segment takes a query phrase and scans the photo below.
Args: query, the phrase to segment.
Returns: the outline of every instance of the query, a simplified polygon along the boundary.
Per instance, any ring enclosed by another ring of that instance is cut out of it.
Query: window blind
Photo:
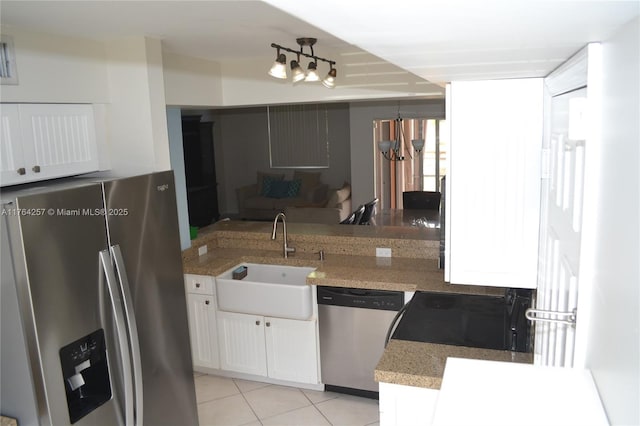
[[[329,149],[328,118],[327,107],[320,105],[286,105],[284,106],[273,106],[267,107],[268,116],[270,159],[272,168],[329,168]]]

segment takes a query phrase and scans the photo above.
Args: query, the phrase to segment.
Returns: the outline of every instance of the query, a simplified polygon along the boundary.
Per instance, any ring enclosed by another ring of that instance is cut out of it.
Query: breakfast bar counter
[[[282,233],[278,230],[276,241],[271,240],[272,223],[263,222],[224,221],[200,230],[200,236],[192,242],[192,248],[183,251],[184,273],[216,276],[242,263],[254,263],[311,267],[316,268],[307,278],[307,284],[312,285],[412,292],[419,291],[500,296],[504,294],[504,288],[476,286],[452,285],[444,282],[444,273],[438,266],[439,230],[419,228],[302,224],[289,224],[288,245],[296,248],[296,252],[285,259],[282,250]],[[375,381],[439,390],[447,357],[467,358],[525,363],[532,363],[532,354],[408,341],[391,339],[375,370]],[[376,257],[376,247],[391,248],[392,257]],[[206,248],[206,253],[198,256],[198,249]],[[320,250],[324,255],[322,261],[319,255]]]

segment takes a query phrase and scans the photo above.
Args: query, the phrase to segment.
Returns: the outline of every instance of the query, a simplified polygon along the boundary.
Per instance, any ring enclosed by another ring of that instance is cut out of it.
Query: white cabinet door
[[[513,79],[507,80],[451,83],[449,101],[451,134],[450,139],[450,159],[446,189],[447,229],[445,279],[454,284],[531,288],[536,288],[540,197],[543,97],[542,79]]]
[[[316,336],[316,321],[304,321],[265,317],[265,324],[266,350],[269,377],[277,379],[306,383],[318,383],[318,370]]]
[[[0,104],[0,181],[3,185],[7,185],[21,182],[26,174],[26,168],[20,126],[20,118],[17,104]]]
[[[218,311],[217,316],[221,369],[257,375],[267,376],[267,369],[263,317],[259,316]]]
[[[2,162],[2,185],[8,185],[42,180],[91,172],[98,170],[98,154],[92,105],[75,104],[5,104],[2,109],[2,137],[1,142]],[[18,119],[16,122],[15,107],[18,112]],[[22,149],[22,153],[17,147],[18,143]],[[20,172],[10,173],[11,169]]]
[[[428,426],[432,424],[432,418],[435,411],[439,390],[380,382],[379,387],[379,396],[380,426]]]
[[[217,331],[215,301],[215,297],[211,295],[196,294],[190,293],[187,297],[191,346],[193,362],[194,368],[198,366],[219,369],[219,361]]]

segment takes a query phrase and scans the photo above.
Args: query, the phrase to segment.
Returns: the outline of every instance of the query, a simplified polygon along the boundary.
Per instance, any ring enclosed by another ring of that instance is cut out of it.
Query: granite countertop
[[[242,263],[255,263],[313,267],[317,268],[307,278],[307,284],[314,285],[400,291],[425,291],[502,296],[504,288],[445,284],[443,270],[438,268],[438,260],[433,258],[419,258],[419,251],[437,249],[438,235],[413,229],[392,229],[384,227],[332,226],[292,224],[289,236],[298,248],[297,252],[285,260],[282,254],[280,242],[270,241],[271,223],[243,222],[226,222],[203,230],[191,249],[183,251],[184,273],[216,276]],[[390,341],[375,371],[375,380],[383,382],[439,389],[447,357],[454,357],[532,363],[531,354],[396,340]],[[406,255],[382,258],[369,254],[376,246],[393,247],[394,252]],[[207,245],[207,254],[197,256],[197,247]],[[317,250],[325,248],[325,259],[320,261]]]
[[[210,250],[206,255],[185,259],[183,264],[185,273],[216,276],[240,263],[260,263],[316,267],[315,271],[311,273],[307,279],[307,284],[316,285],[402,291],[428,291],[473,294],[502,295],[505,289],[479,286],[452,285],[444,282],[444,273],[438,266],[438,261],[433,259],[387,258],[338,254],[326,254],[324,260],[320,261],[317,254],[305,253],[296,254],[284,260],[282,253],[268,250],[219,248]]]
[[[531,353],[525,353],[447,345],[399,340],[392,339],[386,348],[375,370],[375,381],[435,389],[440,389],[444,372],[447,357],[465,358],[520,363],[532,363],[533,357]]]

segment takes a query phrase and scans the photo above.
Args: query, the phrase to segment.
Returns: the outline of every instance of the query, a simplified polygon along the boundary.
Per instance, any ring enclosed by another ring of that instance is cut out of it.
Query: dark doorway
[[[212,223],[218,220],[220,215],[218,204],[213,135],[213,122],[203,122],[200,115],[182,116],[183,150],[184,154],[189,220],[190,225],[201,227]]]

